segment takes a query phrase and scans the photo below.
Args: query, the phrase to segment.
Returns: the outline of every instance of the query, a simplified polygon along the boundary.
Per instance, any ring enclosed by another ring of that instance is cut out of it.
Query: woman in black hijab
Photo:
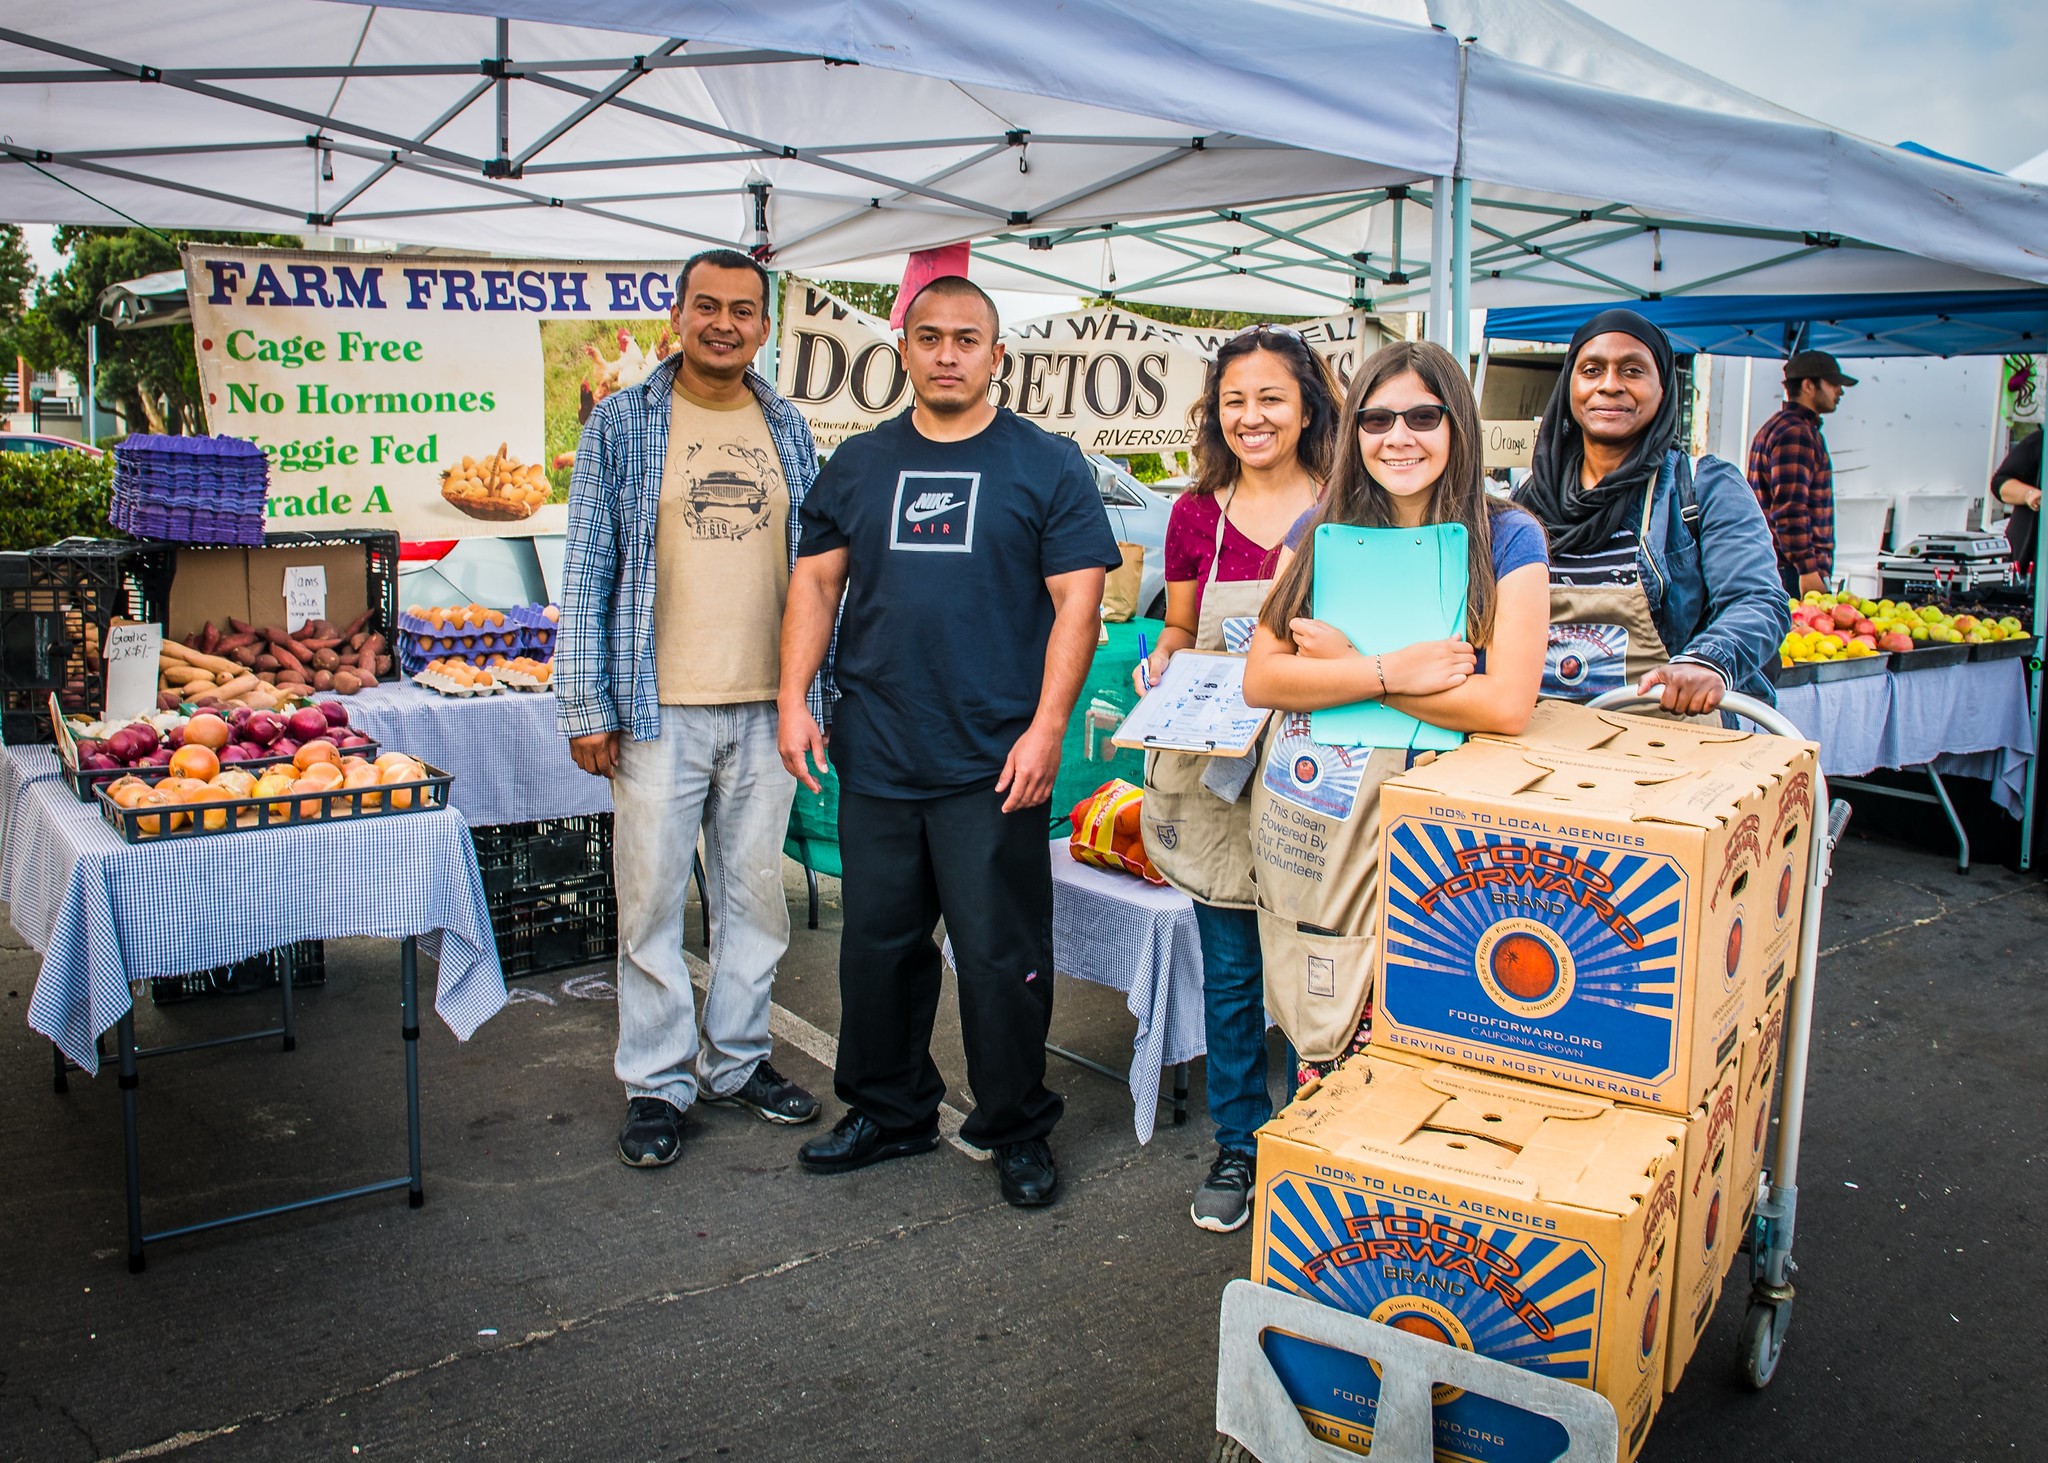
[[[1625,685],[1645,691],[1659,686],[1664,709],[1684,716],[1712,712],[1729,689],[1774,702],[1766,672],[1790,623],[1768,526],[1742,473],[1715,457],[1691,463],[1677,439],[1680,413],[1670,342],[1661,329],[1634,311],[1614,308],[1595,316],[1576,332],[1537,435],[1531,476],[1514,496],[1547,529],[1551,551],[1551,631],[1542,695],[1583,701]]]

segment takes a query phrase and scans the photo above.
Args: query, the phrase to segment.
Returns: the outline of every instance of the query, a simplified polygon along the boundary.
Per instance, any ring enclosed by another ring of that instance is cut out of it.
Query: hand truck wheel
[[[1762,1390],[1770,1384],[1782,1354],[1784,1333],[1790,1318],[1790,1302],[1752,1301],[1745,1316],[1741,1338],[1741,1354],[1745,1377],[1752,1389]]]

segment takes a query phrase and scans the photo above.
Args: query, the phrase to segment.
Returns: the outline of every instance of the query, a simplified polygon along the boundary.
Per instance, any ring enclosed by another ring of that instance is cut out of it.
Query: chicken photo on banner
[[[604,398],[642,383],[650,372],[680,347],[666,318],[634,319],[552,319],[540,321],[543,360],[547,472],[552,501],[566,502],[575,452],[584,425]]]

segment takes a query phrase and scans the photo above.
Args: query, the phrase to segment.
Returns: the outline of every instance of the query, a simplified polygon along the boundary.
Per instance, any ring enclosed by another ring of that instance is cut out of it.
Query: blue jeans
[[[1204,1004],[1207,1100],[1219,1147],[1251,1155],[1256,1149],[1255,1131],[1274,1115],[1267,1083],[1266,1019],[1260,939],[1256,911],[1210,906],[1198,900],[1194,904],[1204,967]]]
[[[618,931],[618,1040],[614,1069],[631,1097],[654,1096],[686,1110],[701,1092],[726,1096],[742,1086],[771,1049],[769,1015],[773,978],[790,936],[789,916],[781,878],[782,844],[796,785],[776,751],[776,709],[772,701],[734,705],[661,707],[661,736],[641,743],[622,737],[613,787]],[[712,933],[711,974],[699,1035],[697,1003],[683,953],[684,903],[701,831]]]

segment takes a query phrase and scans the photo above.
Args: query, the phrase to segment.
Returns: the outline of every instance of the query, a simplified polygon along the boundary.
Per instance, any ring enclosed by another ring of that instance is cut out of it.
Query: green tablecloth
[[[1066,832],[1072,807],[1112,777],[1142,784],[1143,760],[1141,752],[1113,747],[1108,739],[1138,699],[1130,683],[1130,673],[1137,660],[1137,640],[1142,633],[1149,647],[1155,645],[1163,622],[1143,619],[1107,626],[1108,643],[1099,647],[1064,738],[1060,771],[1047,809],[1049,832]],[[827,774],[817,794],[798,786],[785,841],[785,854],[813,870],[836,877],[841,874],[837,834],[838,786],[836,775]]]

